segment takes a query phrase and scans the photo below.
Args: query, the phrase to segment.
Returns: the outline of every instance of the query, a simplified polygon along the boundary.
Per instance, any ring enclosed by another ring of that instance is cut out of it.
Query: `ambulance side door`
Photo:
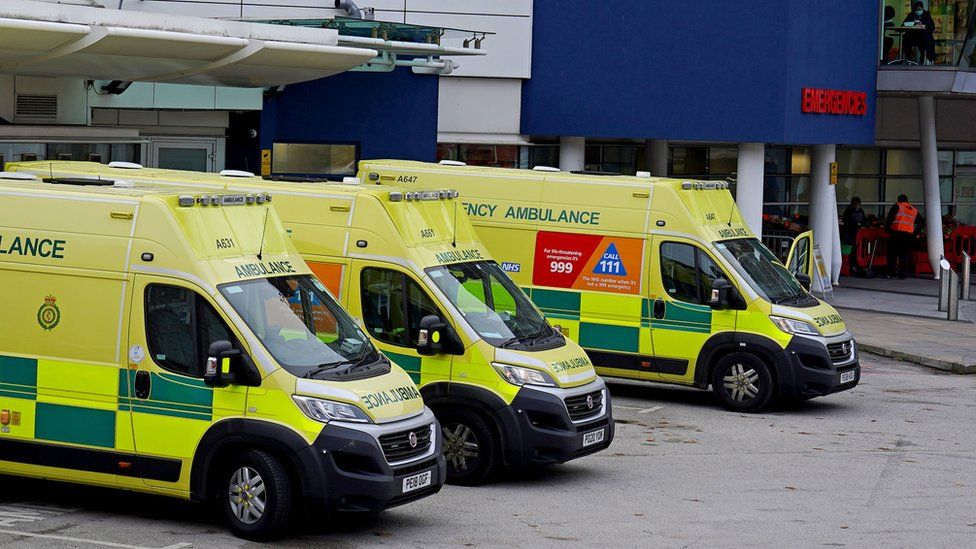
[[[652,257],[657,263],[652,270],[650,310],[650,319],[654,356],[651,367],[652,375],[643,378],[667,382],[689,384],[693,382],[696,363],[701,349],[712,334],[722,331],[733,331],[735,327],[736,310],[713,311],[708,304],[712,282],[719,277],[729,279],[718,262],[696,243],[691,240],[668,236],[655,236],[652,240],[654,251]]]
[[[350,269],[349,297],[345,301],[349,310],[361,318],[364,329],[379,349],[390,359],[406,371],[418,386],[450,381],[454,355],[444,353],[434,356],[421,356],[416,350],[420,319],[428,315],[436,315],[450,325],[451,320],[430,296],[422,285],[409,274],[389,264],[355,260]]]
[[[246,353],[240,339],[206,293],[197,286],[172,278],[138,275],[133,286],[128,352],[128,386],[126,390],[129,406],[120,403],[120,409],[130,411],[137,461],[134,474],[151,486],[188,491],[190,469],[197,444],[213,423],[228,417],[244,417],[247,387],[232,385],[218,390],[207,386],[203,380],[209,346],[215,341],[227,340]]]

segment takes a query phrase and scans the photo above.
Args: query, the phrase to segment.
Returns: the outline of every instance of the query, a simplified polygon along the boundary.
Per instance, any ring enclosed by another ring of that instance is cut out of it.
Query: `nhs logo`
[[[503,271],[516,273],[521,272],[521,264],[513,262],[502,262],[501,267]]]

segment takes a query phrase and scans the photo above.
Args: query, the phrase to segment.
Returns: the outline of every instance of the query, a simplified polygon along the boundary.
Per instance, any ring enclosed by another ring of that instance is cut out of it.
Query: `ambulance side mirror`
[[[725,310],[729,308],[732,301],[733,293],[735,290],[729,281],[723,278],[716,278],[713,282],[710,292],[709,306],[714,310]]]
[[[810,276],[806,274],[799,273],[794,276],[806,291],[810,291],[812,283],[812,280]]]
[[[419,328],[417,348],[418,353],[423,356],[433,356],[441,353],[447,334],[447,325],[437,315],[427,315],[421,319]]]
[[[216,388],[225,387],[232,384],[255,386],[260,385],[260,378],[253,364],[244,352],[235,348],[231,342],[226,340],[219,340],[212,343],[209,348],[204,380],[208,386]]]

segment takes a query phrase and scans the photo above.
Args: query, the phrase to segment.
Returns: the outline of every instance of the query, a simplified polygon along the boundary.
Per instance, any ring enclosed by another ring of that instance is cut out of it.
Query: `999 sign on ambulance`
[[[136,184],[194,185],[209,191],[251,193],[273,187],[276,209],[293,242],[313,270],[353,315],[361,318],[368,334],[385,354],[408,371],[442,425],[449,482],[478,484],[502,465],[560,463],[607,448],[614,434],[609,394],[583,350],[552,327],[484,247],[465,216],[456,192],[444,189],[405,192],[398,189],[324,182],[269,182],[242,172],[205,173],[141,168],[120,169],[84,162],[8,163],[7,169],[40,174],[66,174],[123,179]]]
[[[215,500],[234,534],[262,540],[282,533],[297,510],[374,512],[438,492],[446,475],[439,426],[408,374],[382,356],[306,265],[282,227],[268,193],[240,194],[145,190],[105,179],[56,177],[42,182],[27,174],[0,173],[0,287],[6,288],[0,344],[0,473],[119,488],[197,500]]]
[[[482,241],[550,319],[554,320],[586,349],[601,375],[710,388],[730,410],[760,411],[776,398],[809,398],[849,389],[858,383],[860,371],[854,339],[835,310],[805,290],[813,273],[812,232],[797,238],[786,267],[744,225],[726,183],[643,177],[584,175],[553,170],[518,170],[380,160],[360,162],[359,178],[375,184],[427,188],[449,185],[461,191],[465,207]]]

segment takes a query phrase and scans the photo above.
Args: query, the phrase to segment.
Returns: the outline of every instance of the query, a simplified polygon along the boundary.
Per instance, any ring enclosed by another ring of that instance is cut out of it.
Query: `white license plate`
[[[856,370],[850,370],[852,371],[842,372],[840,376],[840,383],[843,384],[855,381]]]
[[[603,441],[605,436],[604,428],[596,431],[591,432],[583,434],[583,448]]]
[[[406,493],[429,486],[432,481],[432,471],[427,471],[422,473],[404,478],[402,486],[402,493]]]

